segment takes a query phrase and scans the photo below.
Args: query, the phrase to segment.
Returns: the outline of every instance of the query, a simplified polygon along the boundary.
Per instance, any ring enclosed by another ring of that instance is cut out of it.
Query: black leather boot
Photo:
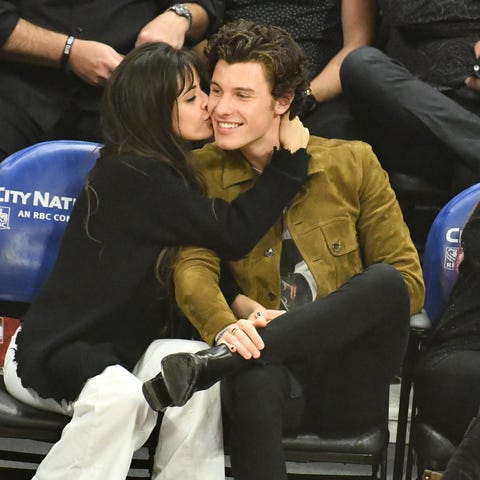
[[[169,406],[173,405],[173,402],[168,391],[164,381],[162,373],[159,373],[158,375],[151,379],[143,383],[142,388],[142,392],[145,398],[152,409],[158,412],[162,412]]]
[[[162,361],[162,373],[143,384],[143,393],[149,404],[154,410],[161,411],[170,405],[183,406],[196,391],[207,389],[223,377],[237,369],[242,363],[242,357],[237,354],[233,354],[224,343],[214,347],[194,353],[177,353],[166,356]]]
[[[441,476],[442,480],[476,480],[480,479],[480,416],[476,416],[471,422],[463,439],[455,451],[447,466],[445,473]]]

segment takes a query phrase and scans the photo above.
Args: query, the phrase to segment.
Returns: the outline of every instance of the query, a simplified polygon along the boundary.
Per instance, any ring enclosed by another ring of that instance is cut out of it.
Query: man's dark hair
[[[216,34],[211,37],[205,50],[208,60],[208,69],[211,76],[218,61],[223,60],[229,64],[249,62],[261,62],[265,68],[267,79],[270,83],[272,96],[276,99],[293,94],[294,99],[290,108],[291,117],[299,113],[303,104],[309,88],[307,65],[307,59],[303,50],[286,31],[277,26],[265,25],[245,20],[237,20],[223,25]]]

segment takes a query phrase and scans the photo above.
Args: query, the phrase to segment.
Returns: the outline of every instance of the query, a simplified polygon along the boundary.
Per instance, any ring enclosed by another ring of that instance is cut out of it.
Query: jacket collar
[[[234,185],[253,180],[258,174],[252,167],[238,149],[227,154],[223,165],[222,186],[224,188],[228,188]],[[325,171],[324,168],[319,158],[311,157],[309,168],[309,176]]]
[[[258,176],[258,174],[248,162],[240,151],[236,150],[227,154],[223,165],[222,186],[224,188],[228,188],[234,185],[252,180]]]

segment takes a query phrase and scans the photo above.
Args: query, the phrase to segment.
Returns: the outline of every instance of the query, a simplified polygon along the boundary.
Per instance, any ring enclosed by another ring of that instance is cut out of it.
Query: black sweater
[[[90,177],[90,183],[98,198],[98,206],[94,200],[86,231],[85,222],[90,208],[85,191],[79,196],[66,229],[57,260],[47,280],[23,319],[16,355],[19,375],[24,386],[32,388],[45,398],[75,400],[87,379],[100,373],[109,365],[119,364],[131,371],[152,340],[165,337],[167,302],[154,273],[159,252],[165,247],[194,244],[214,249],[225,257],[239,257],[247,253],[275,221],[303,183],[307,174],[308,155],[302,149],[294,155],[282,150],[275,152],[272,161],[253,188],[230,204],[222,200],[211,200],[191,188],[168,167],[154,160],[129,156],[100,158]]]

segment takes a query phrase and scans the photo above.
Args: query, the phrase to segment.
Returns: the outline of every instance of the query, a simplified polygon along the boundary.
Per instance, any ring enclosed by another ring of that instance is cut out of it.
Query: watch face
[[[192,15],[189,9],[182,4],[176,4],[171,6],[169,10],[170,10],[174,11],[177,15],[187,18],[190,22],[191,21]]]

